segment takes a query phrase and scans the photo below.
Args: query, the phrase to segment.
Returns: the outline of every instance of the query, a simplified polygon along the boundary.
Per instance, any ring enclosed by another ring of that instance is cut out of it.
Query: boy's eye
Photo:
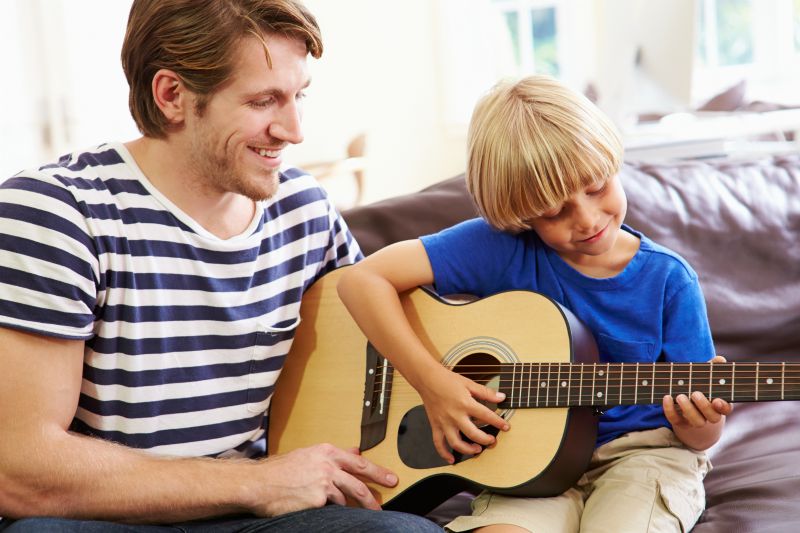
[[[553,210],[542,213],[541,218],[548,220],[556,219],[557,218],[562,214],[563,210],[564,209],[560,209],[556,210]]]
[[[604,181],[602,182],[594,185],[588,188],[587,191],[588,194],[599,194],[605,191],[608,181]]]

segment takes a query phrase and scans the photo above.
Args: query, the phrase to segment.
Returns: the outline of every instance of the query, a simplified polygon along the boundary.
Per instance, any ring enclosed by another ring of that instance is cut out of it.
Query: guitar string
[[[766,374],[765,367],[772,365],[784,369],[785,365],[778,363],[761,363],[759,370],[749,371],[738,368],[735,376],[720,375],[725,371],[717,366],[717,378],[732,378],[730,383],[719,383],[712,380],[703,382],[703,378],[712,377],[714,371],[703,371],[696,367],[691,375],[692,381],[696,379],[699,383],[692,383],[691,392],[688,388],[684,391],[681,387],[688,384],[689,377],[688,363],[679,363],[687,368],[682,376],[679,369],[673,369],[672,377],[669,376],[669,363],[656,363],[665,366],[664,370],[656,371],[655,376],[648,374],[639,378],[624,374],[620,380],[619,373],[614,373],[614,367],[607,368],[607,365],[563,363],[574,366],[581,366],[585,369],[592,368],[591,375],[596,370],[608,371],[608,378],[603,376],[601,383],[593,386],[588,384],[580,385],[574,383],[580,376],[579,372],[573,371],[570,375],[558,377],[557,368],[545,373],[545,376],[538,375],[536,380],[532,379],[532,372],[514,377],[503,377],[507,389],[518,389],[526,394],[529,390],[541,390],[539,386],[553,382],[568,382],[560,387],[546,387],[549,396],[560,395],[579,398],[590,397],[597,389],[610,390],[607,396],[609,403],[647,397],[656,394],[652,389],[657,389],[659,398],[672,390],[674,395],[685,394],[696,391],[704,392],[710,388],[712,398],[737,396],[743,401],[750,397],[757,398],[791,399],[792,394],[799,391],[784,390],[800,383],[791,379],[779,379],[768,384],[765,380],[773,376]],[[760,378],[765,381],[757,383],[752,381],[735,384],[733,380],[736,376],[741,380],[749,380],[760,372],[765,372]],[[394,372],[386,381],[386,386],[390,387],[393,380]],[[474,373],[480,377],[485,377],[487,372]],[[372,393],[379,395],[381,388],[376,388]],[[783,372],[784,376],[793,373],[791,369]],[[630,388],[642,389],[631,394]],[[378,379],[382,379],[382,372],[378,372]],[[398,374],[398,380],[407,381]],[[679,380],[685,380],[686,384],[680,384]],[[554,397],[544,399],[555,401]],[[484,367],[486,365],[471,365]],[[745,366],[741,362],[738,366]],[[730,363],[729,368],[734,368]],[[652,367],[646,370],[651,371]]]

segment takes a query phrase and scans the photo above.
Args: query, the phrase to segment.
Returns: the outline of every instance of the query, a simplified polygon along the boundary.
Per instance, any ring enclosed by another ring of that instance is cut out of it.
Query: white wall
[[[366,202],[412,191],[464,171],[466,124],[472,102],[495,81],[498,69],[509,59],[501,49],[491,49],[489,36],[496,21],[485,15],[489,0],[305,0],[321,25],[326,49],[321,61],[312,61],[313,83],[306,101],[305,122],[306,141],[288,154],[294,163],[301,164],[342,158],[348,141],[361,132],[367,133]],[[127,89],[118,57],[131,0],[0,0],[0,177],[48,160],[65,151],[109,140],[128,140],[138,135],[127,110]],[[600,106],[624,127],[637,111],[648,110],[663,111],[688,105],[686,93],[691,84],[694,0],[564,0],[570,15],[559,44],[567,57],[562,79],[578,91],[592,81],[600,91]],[[643,46],[641,69],[634,68],[636,46]],[[469,12],[482,14],[472,23],[463,22]],[[48,134],[55,148],[47,151],[42,140]],[[33,38],[45,31],[46,39]]]

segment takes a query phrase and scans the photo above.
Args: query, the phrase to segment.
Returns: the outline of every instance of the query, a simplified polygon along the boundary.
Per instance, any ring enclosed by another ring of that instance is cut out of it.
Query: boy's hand
[[[424,387],[420,388],[427,415],[431,425],[434,445],[438,454],[450,464],[454,464],[454,458],[448,447],[463,454],[476,454],[481,452],[483,447],[492,445],[495,441],[495,437],[481,430],[477,424],[485,423],[504,431],[509,429],[509,424],[499,415],[480,402],[499,403],[505,399],[505,395],[481,385],[442,366],[439,370],[431,373],[424,379]],[[463,439],[461,433],[473,442],[468,442]]]
[[[730,403],[720,398],[714,398],[711,402],[702,392],[695,391],[689,396],[680,393],[674,400],[672,396],[668,395],[663,398],[662,404],[666,418],[672,425],[674,431],[678,434],[705,427],[708,423],[715,424],[723,420],[725,416],[731,413],[733,408]],[[710,363],[721,362],[727,362],[723,356],[715,356]]]

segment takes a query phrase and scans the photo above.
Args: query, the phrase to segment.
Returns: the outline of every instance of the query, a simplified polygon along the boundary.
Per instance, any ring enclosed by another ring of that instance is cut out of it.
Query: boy
[[[433,284],[440,294],[468,293],[483,297],[503,291],[521,289],[540,291],[571,310],[594,333],[603,362],[708,361],[715,356],[703,299],[695,272],[683,259],[623,224],[627,204],[618,174],[623,152],[619,135],[608,119],[589,101],[548,77],[537,76],[499,84],[477,104],[471,121],[468,144],[467,184],[482,216],[433,235],[387,247],[345,273],[339,284],[339,294],[366,335],[420,393],[430,420],[436,449],[446,461],[454,462],[449,447],[463,453],[477,453],[495,440],[476,425],[481,422],[509,431],[508,423],[478,401],[499,402],[504,396],[447,370],[426,351],[402,313],[397,294],[418,285]],[[600,417],[597,447],[587,472],[576,485],[560,496],[549,498],[523,498],[484,493],[473,502],[473,515],[458,518],[447,527],[452,530],[571,532],[584,531],[689,531],[704,509],[703,478],[709,467],[704,451],[718,440],[731,405],[718,398],[711,403],[698,391],[690,396],[664,397],[662,405],[621,406],[610,409]]]

